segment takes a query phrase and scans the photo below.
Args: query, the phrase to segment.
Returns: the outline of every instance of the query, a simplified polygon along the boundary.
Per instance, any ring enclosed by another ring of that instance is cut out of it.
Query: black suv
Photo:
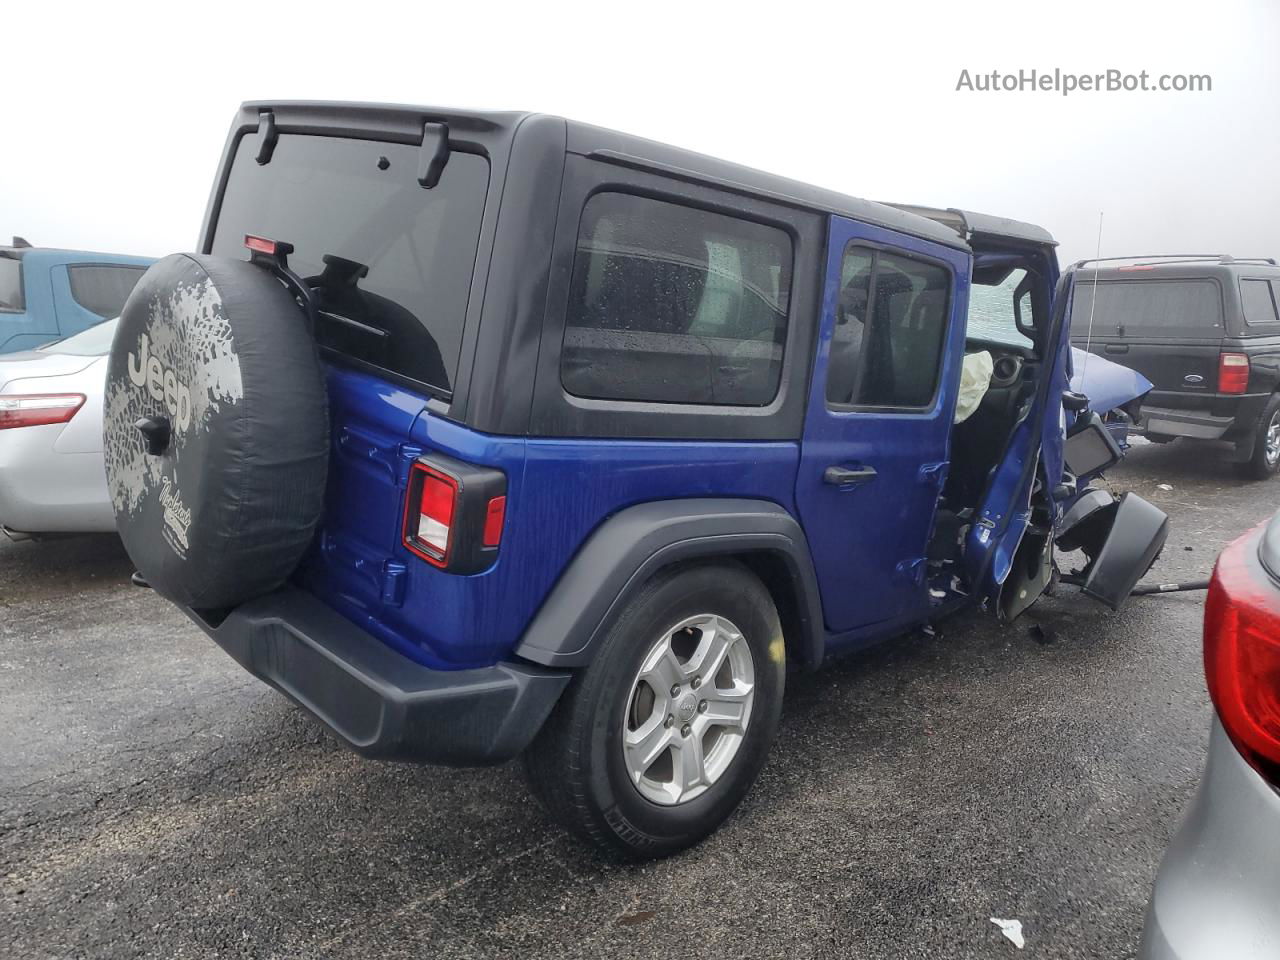
[[[1232,443],[1235,460],[1246,475],[1262,480],[1274,474],[1280,461],[1280,267],[1271,259],[1241,259],[1218,255],[1124,259],[1125,263],[1094,268],[1080,264],[1072,308],[1071,343],[1141,372],[1155,385],[1143,405],[1139,426],[1146,438],[1163,443],[1179,437]]]

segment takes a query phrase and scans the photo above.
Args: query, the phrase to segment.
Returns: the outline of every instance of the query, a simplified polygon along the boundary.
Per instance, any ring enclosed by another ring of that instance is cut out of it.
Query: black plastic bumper
[[[1144,405],[1141,412],[1141,426],[1145,432],[1166,436],[1187,437],[1201,439],[1219,439],[1229,430],[1235,419],[1231,416],[1215,416],[1204,410],[1189,410],[1148,407]]]
[[[1258,419],[1271,394],[1245,394],[1241,395],[1218,395],[1202,398],[1208,406],[1196,409],[1159,405],[1159,399],[1152,394],[1142,405],[1139,425],[1142,432],[1157,435],[1212,440],[1251,441]]]
[[[324,723],[346,744],[364,756],[467,767],[498,763],[516,756],[532,741],[569,680],[569,673],[525,664],[501,663],[485,668],[450,671],[433,670],[409,660],[300,589],[288,588],[238,607],[215,627],[190,610],[186,613],[246,670],[290,697]]]

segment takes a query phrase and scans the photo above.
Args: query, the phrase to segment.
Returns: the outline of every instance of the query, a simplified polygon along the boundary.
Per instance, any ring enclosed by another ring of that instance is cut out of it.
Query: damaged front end
[[[1118,611],[1160,554],[1168,536],[1168,516],[1132,491],[1117,497],[1109,491],[1088,485],[1122,459],[1128,426],[1152,383],[1140,374],[1103,358],[1072,348],[1072,390],[1087,401],[1087,407],[1077,411],[1064,443],[1065,468],[1077,491],[1063,506],[1064,512],[1056,532],[1056,548],[1064,552],[1083,551],[1086,565],[1064,577],[1065,582],[1080,586],[1084,594]]]
[[[1051,442],[1047,423],[1043,450],[1061,449],[1060,481],[1053,485],[1046,480],[1060,471],[1046,471],[1053,456],[1042,457],[1037,489],[1031,495],[1028,523],[999,591],[997,609],[1002,619],[1015,619],[1058,582],[1079,586],[1085,595],[1118,611],[1160,554],[1168,536],[1168,516],[1133,492],[1118,495],[1091,484],[1122,459],[1127,445],[1127,428],[1152,383],[1137,373],[1105,359],[1072,349],[1065,358],[1067,389],[1061,392],[1061,417],[1056,428],[1057,443]],[[1058,334],[1068,325],[1073,270],[1064,274],[1057,296],[1065,306]],[[1060,576],[1056,554],[1082,552],[1085,561],[1082,567]]]

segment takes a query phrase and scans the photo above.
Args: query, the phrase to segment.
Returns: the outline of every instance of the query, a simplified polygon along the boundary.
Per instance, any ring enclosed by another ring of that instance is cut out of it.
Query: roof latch
[[[448,130],[447,124],[427,121],[423,126],[423,136],[420,153],[417,179],[422,188],[430,189],[437,185],[449,157]]]
[[[273,112],[269,110],[259,111],[258,138],[258,148],[255,161],[260,165],[264,165],[270,162],[277,142],[278,136]]]

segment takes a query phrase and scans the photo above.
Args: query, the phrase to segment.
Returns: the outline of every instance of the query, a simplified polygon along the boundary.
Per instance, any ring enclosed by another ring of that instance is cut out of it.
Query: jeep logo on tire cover
[[[130,380],[136,387],[145,388],[154,400],[163,404],[169,413],[174,430],[179,433],[185,433],[190,423],[190,391],[187,385],[177,377],[173,369],[162,364],[157,357],[149,354],[149,338],[144,332],[139,339],[139,347],[136,353],[130,352],[128,356],[128,369]]]
[[[208,279],[178,284],[143,303],[146,319],[141,333],[121,330],[131,341],[116,344],[115,351],[128,350],[125,362],[111,368],[106,385],[104,427],[109,491],[116,514],[133,514],[147,497],[165,491],[172,502],[181,503],[178,464],[182,456],[182,438],[204,431],[210,415],[239,402],[243,396],[240,366],[218,291]],[[176,440],[164,457],[148,456],[134,426],[139,418],[158,414],[169,416]],[[182,538],[175,537],[174,549],[183,552]],[[130,303],[126,308],[135,313],[140,305]]]

